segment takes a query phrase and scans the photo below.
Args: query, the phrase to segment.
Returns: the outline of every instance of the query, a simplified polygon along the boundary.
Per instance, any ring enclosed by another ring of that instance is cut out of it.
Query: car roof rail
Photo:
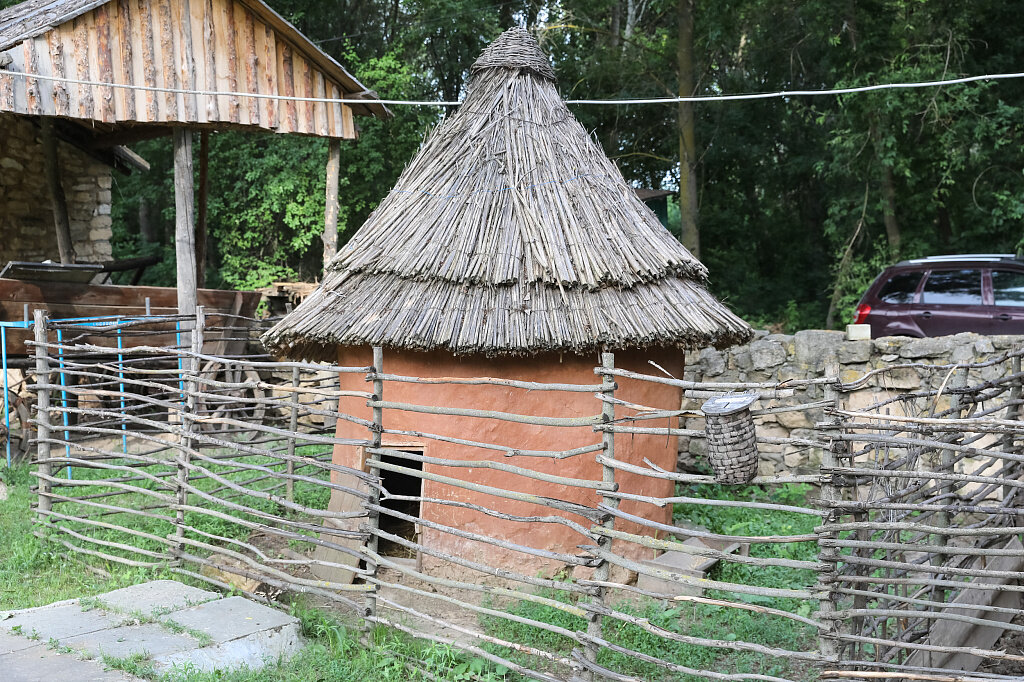
[[[977,261],[986,261],[1019,260],[1016,254],[960,254],[938,255],[904,261],[902,263],[913,264],[917,264],[935,262]]]

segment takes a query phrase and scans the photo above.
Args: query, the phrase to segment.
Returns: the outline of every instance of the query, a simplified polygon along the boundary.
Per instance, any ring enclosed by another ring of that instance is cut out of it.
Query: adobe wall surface
[[[775,382],[824,376],[824,359],[833,352],[839,361],[842,381],[851,382],[870,370],[898,364],[946,365],[961,362],[975,362],[1024,344],[1024,336],[986,336],[970,333],[931,338],[887,337],[872,340],[846,341],[844,332],[808,330],[791,335],[771,334],[761,331],[750,344],[720,351],[710,348],[688,353],[684,375],[687,380],[711,382]],[[937,389],[947,373],[920,367],[905,367],[874,376],[865,388],[844,396],[844,407],[859,409],[884,398],[928,388]],[[769,475],[785,472],[816,473],[820,462],[821,450],[760,443],[760,474]],[[823,416],[819,410],[766,415],[755,418],[757,435],[767,437],[814,438],[813,424]],[[703,468],[706,445],[704,438],[680,438],[679,471],[699,471]],[[800,391],[793,398],[755,403],[754,408],[814,401],[823,398],[821,387],[812,386],[806,392]],[[1009,363],[1003,362],[981,369],[977,376],[984,380],[991,380],[1009,374]],[[684,420],[683,428],[704,429],[704,419]],[[704,400],[684,399],[683,408],[699,409]],[[948,409],[948,397],[941,397],[938,409]],[[922,402],[920,409],[930,408]]]
[[[488,385],[423,385],[387,381],[383,392],[386,401],[490,410],[542,416],[589,417],[601,414],[601,405],[592,392],[547,392]],[[386,352],[383,360],[386,373],[416,376],[491,377],[553,383],[600,384],[594,370],[599,358],[551,355],[513,359],[459,358],[443,353]],[[528,425],[474,417],[423,414],[386,409],[382,418],[386,429],[424,432],[530,450],[564,450],[601,443],[601,435],[590,427],[561,427]],[[439,524],[551,552],[581,554],[578,545],[593,542],[564,524],[539,522],[525,523],[496,518],[465,507],[425,502],[420,518]],[[570,478],[601,481],[603,469],[594,452],[557,460],[526,456],[505,457],[504,453],[420,437],[384,434],[384,444],[422,447],[426,456],[458,460],[489,460]],[[503,566],[530,575],[541,573],[551,575],[565,567],[561,562],[463,538],[423,526],[420,540],[431,549],[493,566]],[[425,473],[468,480],[479,485],[576,502],[594,508],[601,500],[594,490],[528,479],[511,473],[482,468],[459,468],[424,464]],[[525,501],[507,499],[434,481],[424,481],[423,496],[476,505],[518,516],[562,516],[587,528],[594,524],[586,518]],[[677,447],[676,439],[649,435],[619,435],[616,439],[616,459],[642,464],[645,458],[668,470],[674,466]],[[682,396],[676,387],[619,379],[616,398],[664,409],[676,409]],[[683,353],[657,351],[649,353],[616,353],[616,367],[649,373],[648,360],[653,360],[677,376],[682,373]],[[659,497],[672,495],[672,483],[618,471],[616,478],[622,492]],[[660,507],[624,499],[621,510],[662,523],[671,522],[671,506]],[[334,452],[334,463],[363,469],[362,447],[337,445]],[[339,364],[347,366],[372,365],[370,348],[340,349]],[[341,398],[340,411],[368,420],[372,415],[363,398]],[[434,574],[465,574],[465,570],[424,555],[423,565]],[[366,439],[366,427],[339,420],[337,437]],[[368,391],[364,374],[342,374],[341,390]],[[344,511],[355,509],[359,503],[353,496],[335,492],[330,509]],[[653,558],[654,551],[630,544],[615,549],[633,558]],[[616,522],[616,529],[639,533],[639,525]],[[352,477],[339,477],[338,484],[360,487]]]
[[[30,118],[0,112],[0,238],[0,266],[11,260],[34,261],[59,260],[51,203],[44,172],[42,151],[38,128]],[[58,151],[63,177],[62,183],[68,207],[73,245],[79,262],[99,262],[111,260],[111,169],[72,146],[60,141]]]

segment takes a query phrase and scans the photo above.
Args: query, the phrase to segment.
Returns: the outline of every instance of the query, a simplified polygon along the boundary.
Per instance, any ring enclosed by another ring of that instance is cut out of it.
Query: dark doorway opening
[[[382,507],[411,518],[403,518],[387,513],[380,513],[379,526],[381,530],[411,542],[417,542],[417,522],[410,519],[419,519],[421,507],[419,499],[408,500],[402,499],[387,499],[382,491]],[[381,470],[381,476],[384,489],[389,495],[419,498],[422,494],[422,479],[409,473]],[[384,556],[415,558],[417,554],[415,550],[398,542],[380,537],[378,545],[378,552]],[[381,455],[381,461],[421,472],[423,468],[423,462],[394,455]],[[401,451],[420,456],[424,454],[422,449],[402,447]]]

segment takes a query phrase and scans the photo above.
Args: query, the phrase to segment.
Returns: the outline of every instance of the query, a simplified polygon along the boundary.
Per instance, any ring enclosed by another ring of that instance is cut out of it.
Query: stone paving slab
[[[116,658],[125,658],[137,653],[144,653],[150,658],[195,649],[199,643],[193,638],[187,635],[174,633],[161,624],[148,623],[106,629],[60,640],[61,644],[96,656],[108,656]]]
[[[115,611],[123,613],[139,612],[148,615],[158,612],[175,611],[221,598],[219,594],[183,584],[172,580],[158,580],[109,592],[99,598],[103,605],[108,606]]]
[[[0,625],[7,630],[26,637],[37,636],[45,642],[52,638],[60,640],[117,626],[122,620],[121,616],[104,612],[97,609],[85,610],[77,602],[63,603],[13,613],[10,618],[0,621]]]
[[[4,682],[144,682],[140,679],[117,670],[106,670],[103,665],[94,661],[82,660],[69,655],[61,654],[40,645],[12,653],[0,655],[0,668]]]
[[[200,671],[224,670],[243,665],[253,668],[298,653],[304,645],[298,620],[277,610],[239,597],[222,598],[217,594],[171,581],[155,581],[80,600],[70,600],[36,608],[0,613],[0,680],[6,682],[81,680],[88,682],[119,682],[136,679],[116,671],[105,671],[101,657],[125,658],[141,653],[157,670],[187,664]]]

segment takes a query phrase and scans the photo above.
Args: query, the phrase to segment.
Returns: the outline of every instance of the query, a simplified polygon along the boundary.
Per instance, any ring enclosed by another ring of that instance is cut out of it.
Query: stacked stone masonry
[[[907,363],[938,365],[981,361],[1024,343],[1024,336],[986,336],[970,333],[931,338],[887,337],[870,340],[847,341],[843,332],[808,330],[790,336],[759,331],[751,343],[722,351],[708,348],[686,354],[685,380],[701,382],[775,382],[823,377],[826,357],[834,353],[840,364],[840,377],[843,382],[852,382],[871,370]],[[844,406],[853,409],[863,408],[881,399],[926,388],[937,389],[945,377],[945,372],[913,368],[899,368],[874,376],[865,388],[843,396]],[[760,443],[760,475],[783,473],[816,473],[821,460],[820,449]],[[781,438],[815,438],[814,424],[823,418],[821,409],[764,415],[754,418],[758,437]],[[684,438],[680,439],[678,467],[680,471],[708,473],[705,438]],[[754,409],[812,402],[824,398],[821,386],[812,386],[790,397],[754,403]],[[1004,362],[978,370],[971,378],[991,380],[1007,375],[1010,363]],[[683,419],[682,428],[704,430],[704,419]],[[705,399],[684,398],[682,409],[699,410]],[[949,409],[949,397],[939,398],[938,410]],[[921,410],[932,407],[919,398]]]
[[[42,148],[38,125],[33,118],[0,113],[0,266],[11,260],[32,261],[59,260],[51,201],[44,172]],[[72,239],[78,262],[101,262],[111,260],[111,198],[112,176],[111,168],[65,142],[60,142],[58,154],[62,172],[62,183],[68,208]]]

